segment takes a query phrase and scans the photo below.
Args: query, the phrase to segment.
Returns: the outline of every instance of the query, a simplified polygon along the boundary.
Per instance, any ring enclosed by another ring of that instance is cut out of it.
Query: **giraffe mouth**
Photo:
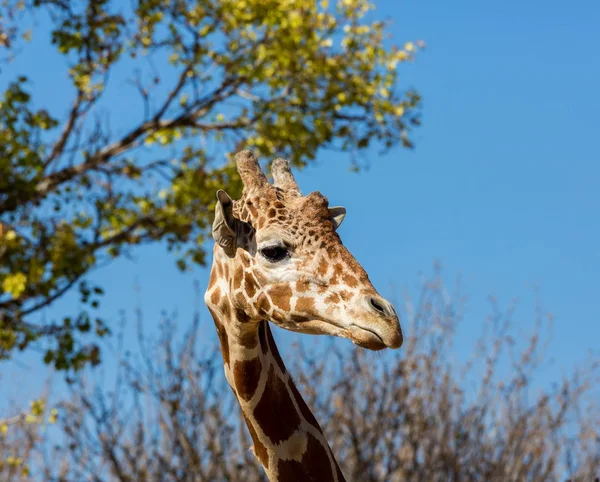
[[[383,341],[382,337],[372,330],[355,324],[345,327],[332,321],[314,318],[314,319],[288,324],[279,325],[289,330],[307,334],[327,334],[350,339],[355,344],[360,347],[376,351],[384,349],[389,346]]]
[[[352,341],[352,342],[361,347],[376,351],[384,349],[388,346],[379,335],[370,329],[353,324],[348,328],[349,337]]]

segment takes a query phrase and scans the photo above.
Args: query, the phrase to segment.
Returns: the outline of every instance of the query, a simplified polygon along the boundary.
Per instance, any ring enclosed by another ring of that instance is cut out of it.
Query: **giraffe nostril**
[[[379,300],[373,297],[370,297],[369,300],[370,305],[377,311],[383,315],[387,315],[387,311],[385,306],[382,301]]]

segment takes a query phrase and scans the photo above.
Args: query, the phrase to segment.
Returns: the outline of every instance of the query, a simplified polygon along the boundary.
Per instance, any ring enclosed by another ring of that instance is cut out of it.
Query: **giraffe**
[[[215,241],[212,266],[205,301],[214,320],[221,347],[226,378],[237,399],[253,442],[252,450],[262,465],[270,481],[345,481],[319,424],[292,381],[275,344],[268,321],[285,329],[310,334],[328,334],[348,338],[358,345],[373,350],[401,347],[403,339],[398,318],[391,304],[378,295],[363,268],[343,245],[336,231],[347,212],[341,207],[329,207],[327,198],[317,191],[302,197],[287,161],[277,158],[272,164],[273,185],[269,183],[252,151],[241,151],[234,158],[244,186],[241,200],[234,201],[222,190],[218,190],[212,234]]]

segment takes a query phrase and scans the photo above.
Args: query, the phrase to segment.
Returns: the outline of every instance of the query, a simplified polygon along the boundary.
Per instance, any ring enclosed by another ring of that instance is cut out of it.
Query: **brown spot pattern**
[[[288,439],[298,428],[300,424],[300,418],[294,407],[285,383],[276,375],[272,364],[268,374],[265,390],[260,400],[254,410],[254,415],[259,425],[266,436],[270,439],[273,444],[278,444]]]
[[[258,341],[258,337],[256,332],[255,332],[251,330],[246,333],[243,334],[239,339],[241,345],[248,349],[254,349],[257,345]]]
[[[344,270],[342,264],[338,263],[337,262],[334,266],[333,271],[333,275],[331,280],[331,284],[338,284],[344,273]]]
[[[348,291],[343,290],[339,293],[343,301],[348,301],[351,299],[352,295],[352,293]]]
[[[231,318],[231,311],[230,304],[226,302],[222,302],[219,306],[219,308],[221,311],[225,319],[227,320]]]
[[[304,400],[294,383],[290,379],[289,385],[294,398],[305,420],[316,428],[321,432],[321,428],[319,424],[314,415]]]
[[[216,273],[216,269],[213,268],[211,271],[209,280],[208,289],[209,289],[216,283],[218,278]]]
[[[247,415],[243,414],[247,426],[254,444],[254,451],[256,455],[259,459],[263,466],[268,469],[269,465],[269,461],[267,449],[264,445],[259,439],[252,423],[246,416]]]
[[[260,314],[265,315],[270,311],[271,307],[271,305],[269,300],[267,296],[263,293],[262,293],[258,296],[257,301],[257,309],[259,310]]]
[[[296,311],[302,312],[305,313],[310,313],[314,312],[315,306],[315,302],[313,298],[307,297],[302,297],[297,300],[296,305]]]
[[[254,279],[252,273],[248,272],[246,272],[244,277],[245,283],[245,290],[248,297],[250,298],[254,297],[254,296],[256,292],[256,284]]]
[[[241,257],[241,260],[244,267],[244,268],[248,268],[250,266],[251,262],[251,258],[249,254],[245,252],[244,251]]]
[[[338,294],[336,293],[330,293],[330,295],[326,297],[324,301],[325,301],[326,304],[335,304],[339,303],[340,298]]]
[[[269,294],[274,304],[281,309],[285,311],[290,311],[290,300],[292,295],[292,291],[290,286],[286,284],[279,284],[269,290]]]
[[[356,278],[348,273],[344,273],[343,278],[344,283],[349,286],[349,287],[354,288],[356,287],[358,283]]]
[[[218,306],[218,305],[221,300],[221,292],[219,287],[216,287],[212,293],[210,297],[210,300],[213,305],[214,306]]]
[[[229,347],[227,334],[222,324],[218,320],[213,311],[209,308],[210,313],[213,317],[220,343],[224,362],[227,365],[229,365]]]
[[[258,210],[249,202],[247,205],[247,207],[252,217],[257,218],[258,216]]]
[[[323,256],[320,261],[317,269],[317,273],[322,276],[324,276],[327,272],[329,267],[329,263],[327,261]]]
[[[243,400],[247,401],[251,399],[257,389],[260,378],[262,366],[260,359],[257,357],[250,360],[239,360],[235,362],[233,371],[234,377],[235,387],[238,394]]]
[[[266,329],[266,335],[268,340],[268,344],[272,355],[279,367],[282,372],[286,374],[286,368],[280,355],[270,328],[267,324]]]
[[[288,482],[331,482],[333,479],[329,458],[325,448],[313,435],[307,433],[307,448],[300,462],[292,460],[280,460],[278,464],[279,479]]]
[[[239,308],[235,309],[235,313],[237,320],[243,323],[245,323],[249,322],[251,318],[250,317],[245,311]]]
[[[246,295],[242,292],[244,291],[239,291],[235,293],[234,297],[235,301],[234,305],[238,308],[246,306],[247,302]]]
[[[242,267],[238,266],[235,270],[234,276],[233,279],[233,289],[236,290],[240,288],[244,274]]]

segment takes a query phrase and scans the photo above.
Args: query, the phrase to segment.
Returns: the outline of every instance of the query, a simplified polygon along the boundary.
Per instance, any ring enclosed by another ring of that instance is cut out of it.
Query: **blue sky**
[[[401,69],[404,86],[416,86],[424,96],[423,127],[416,132],[416,150],[396,150],[382,157],[374,150],[369,153],[370,168],[359,174],[350,173],[348,157],[322,150],[316,164],[296,175],[303,192],[318,190],[327,195],[332,205],[345,205],[349,213],[340,231],[343,240],[367,271],[383,296],[399,295],[404,288],[416,295],[420,272],[431,273],[434,260],[439,259],[450,284],[458,274],[470,301],[455,353],[468,351],[489,310],[488,294],[494,295],[504,307],[517,298],[521,301],[515,320],[530,328],[538,288],[543,307],[555,316],[550,352],[555,361],[548,381],[580,361],[592,350],[597,356],[600,337],[600,215],[600,152],[597,146],[600,105],[600,33],[600,5],[590,0],[568,4],[556,1],[505,2],[457,1],[401,2],[397,0],[376,0],[375,16],[389,19],[394,42],[423,39],[429,47],[412,66]],[[150,332],[162,310],[177,311],[182,324],[194,311],[194,279],[205,289],[208,276],[207,268],[181,275],[161,246],[136,250],[135,260],[121,260],[93,274],[93,278],[107,287],[101,313],[115,323],[123,309],[133,321],[133,308],[141,301]],[[29,355],[20,362],[4,364],[0,390],[18,400],[36,395],[47,373]],[[38,50],[34,64],[29,56],[19,59],[38,74],[37,92],[48,99],[48,105],[60,105],[63,66],[57,67]],[[43,315],[50,318],[77,307],[73,297],[66,297]],[[206,337],[217,342],[211,324],[207,324]],[[280,340],[297,339],[297,335],[278,334]],[[208,320],[203,305],[201,313]]]

